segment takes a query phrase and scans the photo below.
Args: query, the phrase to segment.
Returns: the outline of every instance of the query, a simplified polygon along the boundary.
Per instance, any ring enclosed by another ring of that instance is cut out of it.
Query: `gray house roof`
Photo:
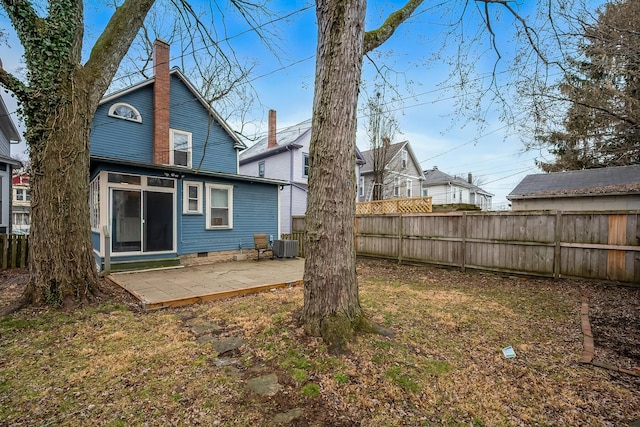
[[[292,148],[302,148],[304,144],[309,142],[311,137],[312,119],[308,119],[299,123],[276,132],[276,138],[277,146],[268,149],[268,135],[261,139],[253,145],[240,153],[240,163],[241,165],[268,157],[288,150]],[[361,153],[356,146],[356,162],[363,165],[364,161]]]
[[[287,150],[291,148],[301,148],[305,139],[310,139],[312,121],[309,119],[281,130],[276,133],[277,146],[268,149],[268,136],[266,136],[250,147],[240,153],[240,164],[244,164],[248,162],[271,156]]]
[[[385,165],[391,161],[398,153],[402,149],[407,145],[411,154],[413,154],[407,141],[401,142],[389,145],[386,154]],[[373,158],[374,150],[368,150],[361,152],[366,165],[361,168],[361,173],[364,174],[373,172],[374,160]]]
[[[541,198],[560,195],[599,194],[624,194],[640,192],[640,164],[636,165],[612,167],[563,172],[547,173],[527,175],[506,198],[510,200],[528,198]]]
[[[489,196],[493,196],[493,194],[486,191],[462,178],[445,173],[434,167],[433,169],[423,171],[424,176],[425,178],[422,184],[423,188],[426,187],[438,185],[445,185],[454,184],[460,187],[467,188],[473,192],[483,194]]]

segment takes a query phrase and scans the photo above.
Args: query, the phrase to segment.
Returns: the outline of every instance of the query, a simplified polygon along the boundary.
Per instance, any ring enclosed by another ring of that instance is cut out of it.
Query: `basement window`
[[[109,116],[135,122],[142,123],[141,115],[134,107],[128,104],[124,103],[116,103],[111,106],[108,114]]]

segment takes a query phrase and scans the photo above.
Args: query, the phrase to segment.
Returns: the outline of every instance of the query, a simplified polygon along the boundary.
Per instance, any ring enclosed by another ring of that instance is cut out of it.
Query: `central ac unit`
[[[273,244],[273,255],[278,258],[290,258],[297,257],[298,251],[298,240],[275,240]]]

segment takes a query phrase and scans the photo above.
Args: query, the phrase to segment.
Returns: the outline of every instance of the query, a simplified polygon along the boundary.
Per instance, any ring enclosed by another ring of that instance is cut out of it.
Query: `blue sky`
[[[490,98],[479,99],[474,84],[486,80],[495,63],[495,53],[490,49],[489,38],[474,2],[470,1],[462,23],[463,35],[458,31],[456,37],[445,37],[449,24],[459,17],[466,2],[462,0],[450,0],[435,5],[429,2],[419,8],[417,15],[404,24],[388,42],[365,58],[361,94],[371,92],[377,68],[394,70],[388,77],[396,89],[395,97],[403,100],[392,103],[401,133],[395,141],[409,141],[423,169],[430,169],[434,166],[447,173],[464,177],[469,173],[480,179],[484,189],[494,194],[494,208],[506,207],[505,197],[525,175],[538,172],[533,161],[540,153],[523,151],[524,146],[514,127],[509,127],[501,119],[502,105],[490,103]],[[276,109],[278,129],[310,119],[312,111],[316,40],[315,10],[311,2],[278,0],[269,2],[275,18],[289,15],[270,26],[280,36],[275,41],[281,52],[275,57],[251,32],[234,38],[230,42],[239,58],[257,62],[251,84],[259,95],[260,104],[247,115],[254,124],[254,132],[259,135],[266,131],[266,113],[268,109]],[[511,94],[509,83],[510,61],[519,45],[514,40],[513,20],[497,5],[493,5],[491,11],[496,42],[503,58],[498,65],[499,78],[498,85],[505,94]],[[465,92],[454,86],[455,81],[448,79],[453,67],[449,64],[461,49],[471,51],[468,61],[473,60],[474,75],[469,76],[470,85]],[[390,12],[404,2],[398,1],[369,0],[366,29],[376,28]],[[15,71],[20,65],[21,50],[15,38],[9,37],[9,45],[0,45],[0,56],[6,70]],[[105,22],[103,9],[87,7],[88,39],[98,34]],[[246,31],[247,25],[236,16],[229,14],[225,19],[227,37]],[[361,150],[369,149],[364,130],[365,117],[361,114],[359,121],[358,145]],[[512,3],[525,16],[532,12],[535,2]],[[485,116],[485,121],[480,124],[469,119],[476,105]],[[463,92],[469,94],[468,108],[458,109]],[[12,146],[12,155],[20,155],[25,146]],[[2,95],[12,112],[15,104],[7,95]],[[9,28],[6,18],[1,18],[0,27]],[[177,46],[172,46],[171,58],[178,56]],[[89,40],[85,45],[86,51],[90,47]]]

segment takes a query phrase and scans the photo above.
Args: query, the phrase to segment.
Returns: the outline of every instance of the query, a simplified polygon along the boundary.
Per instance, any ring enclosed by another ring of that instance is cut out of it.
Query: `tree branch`
[[[391,37],[399,26],[410,17],[417,7],[423,3],[423,0],[409,0],[402,8],[390,14],[383,24],[378,28],[374,30],[368,31],[364,34],[363,51],[365,54],[378,47]]]
[[[85,66],[83,71],[86,82],[97,88],[92,93],[98,98],[93,100],[97,103],[107,89],[118,68],[120,63],[140,29],[148,12],[156,0],[126,0],[121,6],[117,8],[106,27],[96,42],[91,52],[90,57]]]
[[[25,50],[29,49],[32,45],[33,41],[37,41],[40,37],[41,32],[44,27],[44,19],[38,16],[29,1],[23,0],[2,0],[2,5],[8,16]]]
[[[14,93],[18,100],[23,103],[28,100],[27,93],[27,86],[17,78],[13,75],[2,68],[0,68],[0,85],[6,89]]]

